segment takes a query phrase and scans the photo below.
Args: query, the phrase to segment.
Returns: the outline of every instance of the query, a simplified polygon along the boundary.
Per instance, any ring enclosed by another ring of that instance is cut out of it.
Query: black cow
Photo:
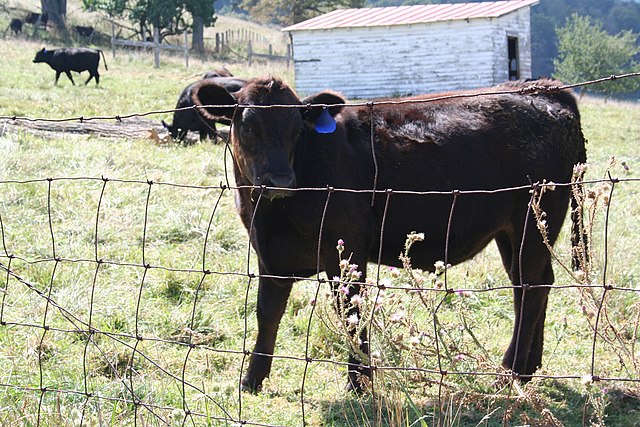
[[[78,34],[79,37],[84,38],[89,40],[93,37],[94,33],[94,27],[92,26],[82,26],[77,25],[73,26],[74,31]]]
[[[403,103],[345,107],[343,97],[328,90],[302,99],[281,81],[270,77],[254,81],[235,94],[211,81],[199,81],[193,88],[195,104],[225,106],[202,108],[210,118],[231,120],[231,140],[239,213],[259,259],[258,336],[242,386],[250,391],[258,390],[271,367],[277,331],[294,279],[326,271],[329,278],[341,277],[335,243],[343,238],[345,254],[352,253],[351,262],[364,267],[369,260],[400,267],[398,256],[403,250],[406,237],[411,231],[426,232],[425,241],[412,246],[411,258],[413,266],[431,271],[439,259],[453,265],[468,260],[495,238],[506,270],[513,284],[515,317],[513,337],[501,364],[526,382],[541,364],[544,322],[549,286],[554,280],[550,255],[529,212],[530,189],[465,194],[464,190],[497,190],[546,181],[569,183],[574,166],[587,160],[575,97],[564,91],[481,96],[418,103],[419,97],[404,99]],[[571,192],[569,186],[559,186],[542,199],[550,243],[555,242],[566,215]],[[359,389],[359,374],[370,375],[370,369],[352,355],[349,359],[349,387]],[[495,90],[520,89],[529,85],[554,86],[559,82],[539,81],[530,83],[508,83]],[[292,105],[296,108],[254,108],[250,105]],[[359,336],[363,353],[368,354],[367,334]],[[439,191],[443,194],[416,195],[409,192]],[[354,285],[347,299],[359,292],[359,285]],[[374,186],[383,193],[371,197]],[[574,226],[582,219],[574,215]],[[314,104],[325,104],[326,111]],[[356,306],[348,314],[357,314]]]
[[[98,86],[100,77],[98,70],[101,53],[104,60],[104,56],[103,51],[86,48],[64,48],[48,50],[44,48],[37,52],[33,62],[36,63],[47,63],[50,67],[56,71],[55,84],[57,85],[60,74],[64,72],[73,84],[75,84],[70,71],[80,72],[87,70],[91,76],[86,80],[85,85],[93,78]],[[105,70],[108,70],[105,59]]]
[[[223,67],[223,68],[211,70],[205,73],[202,78],[205,79],[217,77],[233,77],[233,74],[227,69]]]
[[[192,99],[192,91],[197,81],[184,88],[180,95],[174,111],[172,124],[170,125],[162,121],[163,126],[167,129],[173,138],[178,140],[183,141],[188,131],[198,131],[200,140],[204,140],[207,137],[215,141],[217,136],[216,121],[225,124],[229,124],[228,120],[221,119],[217,120],[207,120],[193,108],[187,108],[195,106]],[[236,92],[247,84],[250,80],[234,77],[213,77],[209,80],[224,87],[230,93]]]
[[[48,13],[40,14],[41,13],[29,12],[25,18],[25,22],[30,24],[35,25],[39,22],[41,26],[46,28],[48,23]]]
[[[17,18],[13,18],[10,22],[9,27],[14,35],[17,35],[22,32],[23,23],[21,19]]]

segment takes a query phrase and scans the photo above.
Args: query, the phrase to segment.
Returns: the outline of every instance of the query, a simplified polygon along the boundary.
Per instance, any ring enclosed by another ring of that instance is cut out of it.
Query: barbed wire
[[[312,104],[316,107],[331,106],[359,107],[366,106],[415,104],[435,102],[445,100],[477,97],[481,96],[526,94],[546,92],[550,93],[594,85],[604,82],[636,77],[640,77],[640,72],[615,75],[578,83],[553,86],[541,86],[533,83],[523,88],[507,90],[477,90],[439,96],[435,95],[422,98],[411,98],[396,100],[391,99],[337,104]],[[178,108],[153,110],[144,112],[103,116],[92,116],[86,117],[82,116],[63,118],[36,118],[12,115],[0,115],[0,120],[35,122],[49,122],[53,123],[72,122],[111,121],[122,122],[127,119],[172,113],[178,111],[195,110],[199,108],[214,107],[233,107],[238,108],[249,107],[258,109],[271,108],[300,108],[300,105],[283,104],[261,105],[228,104],[230,105],[204,105],[200,107],[196,105]]]

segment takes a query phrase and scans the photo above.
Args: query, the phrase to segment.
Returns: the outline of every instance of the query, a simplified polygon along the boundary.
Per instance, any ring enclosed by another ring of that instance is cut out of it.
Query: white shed
[[[513,79],[531,78],[530,6],[537,4],[539,0],[511,0],[505,1],[349,9],[336,10],[282,29],[290,34],[293,50],[296,90],[301,94],[306,95],[325,89],[337,90],[350,98],[373,98],[483,87]]]

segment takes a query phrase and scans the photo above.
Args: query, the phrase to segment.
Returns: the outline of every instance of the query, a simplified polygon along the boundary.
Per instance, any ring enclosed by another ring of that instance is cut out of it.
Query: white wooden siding
[[[365,27],[294,31],[293,36],[296,88],[300,94],[307,95],[325,89],[331,89],[339,91],[349,98],[373,98],[483,87],[507,80],[507,36],[517,37],[519,42],[521,77],[530,77],[529,7],[499,18],[490,18],[383,27]]]
[[[531,48],[530,25],[530,8],[522,8],[497,20],[495,28],[495,41],[496,39],[494,54],[494,83],[499,83],[508,80],[508,60],[507,37],[516,37],[518,40],[518,49],[520,73],[520,78],[531,78]]]

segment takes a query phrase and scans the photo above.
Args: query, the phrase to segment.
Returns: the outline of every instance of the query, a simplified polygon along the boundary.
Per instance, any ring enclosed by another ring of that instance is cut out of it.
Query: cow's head
[[[167,130],[173,139],[177,139],[176,138],[178,134],[179,128],[176,126],[171,125],[167,124],[164,120],[161,120],[161,122],[164,128],[167,129]]]
[[[192,93],[194,104],[202,106],[201,113],[213,120],[228,119],[232,122],[231,136],[234,160],[244,182],[238,184],[269,187],[264,190],[263,195],[271,199],[293,195],[292,189],[296,188],[296,179],[293,164],[296,145],[309,136],[309,132],[315,132],[316,123],[319,119],[336,116],[341,110],[345,100],[337,93],[325,91],[301,100],[282,80],[270,77],[264,77],[251,82],[237,92],[231,93],[221,86],[210,81],[202,81],[195,86]],[[313,108],[317,104],[334,105],[324,109],[320,106]]]
[[[46,62],[50,56],[47,50],[43,47],[42,49],[37,52],[36,53],[34,60],[33,58],[33,63],[39,63]]]

